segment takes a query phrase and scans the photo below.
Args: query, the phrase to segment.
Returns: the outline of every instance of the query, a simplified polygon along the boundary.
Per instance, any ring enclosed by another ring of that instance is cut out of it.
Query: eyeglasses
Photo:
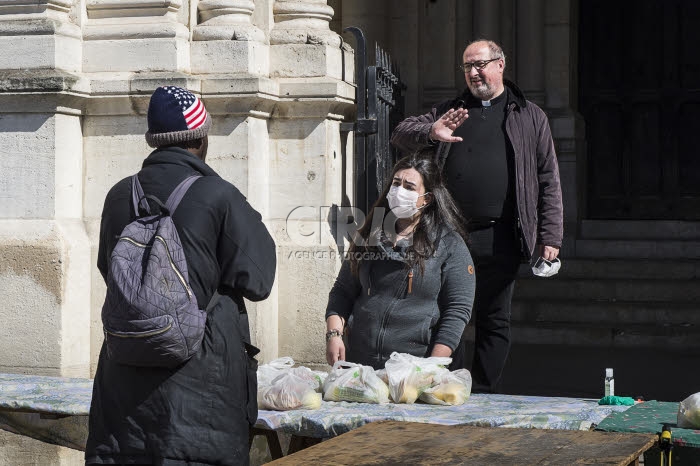
[[[495,59],[476,61],[477,62],[466,63],[457,66],[457,69],[462,71],[466,73],[470,72],[472,68],[476,68],[477,72],[483,70],[488,63],[501,59],[499,58],[493,58]]]

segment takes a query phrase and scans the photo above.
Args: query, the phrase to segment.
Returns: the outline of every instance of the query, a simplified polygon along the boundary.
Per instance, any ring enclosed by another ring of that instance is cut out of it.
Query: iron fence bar
[[[377,152],[378,141],[377,140],[378,121],[377,76],[377,66],[369,66],[367,69],[367,119],[375,121],[375,130],[373,134],[367,136],[366,140],[367,160],[367,165],[366,202],[363,208],[368,215],[369,210],[376,200],[381,190],[377,186],[379,175],[378,170],[380,161]]]
[[[356,91],[357,113],[355,122],[341,124],[341,131],[354,131],[354,177],[353,181],[355,190],[354,205],[367,213],[389,180],[393,166],[397,160],[398,154],[397,150],[390,146],[391,131],[403,119],[404,103],[403,91],[406,87],[401,81],[398,67],[392,61],[388,52],[375,43],[375,66],[366,66],[366,41],[363,33],[358,27],[348,27],[343,31],[352,33],[357,41],[356,60]]]
[[[354,122],[351,129],[355,132],[354,137],[353,189],[354,193],[354,197],[352,201],[354,206],[362,208],[367,202],[367,163],[366,140],[365,134],[361,131],[358,131],[358,122],[366,120],[366,101],[367,97],[366,84],[366,41],[362,30],[356,27],[347,27],[343,31],[352,33],[356,41],[356,61],[355,70],[356,92],[356,122]]]

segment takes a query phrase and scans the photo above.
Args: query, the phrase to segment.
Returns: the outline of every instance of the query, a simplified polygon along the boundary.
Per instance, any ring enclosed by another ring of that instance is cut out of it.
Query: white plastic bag
[[[314,371],[308,368],[303,366],[299,366],[287,370],[286,373],[291,373],[303,380],[311,387],[316,391],[320,393],[322,390],[323,382],[327,374]],[[325,374],[322,377],[321,374]]]
[[[269,363],[260,365],[257,370],[258,386],[266,386],[271,384],[272,380],[293,367],[294,363],[293,359],[290,357],[282,357],[269,362]]]
[[[462,405],[469,397],[471,392],[472,380],[471,375],[467,369],[460,369],[453,372],[438,373],[434,378],[433,386],[423,392],[420,396],[420,400],[430,404],[445,405]]]
[[[389,390],[387,386],[375,373],[374,369],[369,366],[364,366],[344,361],[337,361],[325,381],[323,389],[323,399],[327,401],[342,401],[372,403],[389,403]]]
[[[375,374],[388,386],[389,383],[387,375],[386,369],[377,369],[376,371],[375,369]]]
[[[312,385],[309,384],[309,380],[298,376],[293,370],[283,371],[283,372],[268,385],[260,386],[258,392],[258,407],[261,409],[280,410],[305,409],[318,409],[321,405],[321,394],[316,392]]]
[[[438,357],[420,358],[409,354],[393,352],[385,365],[391,398],[396,403],[414,403],[425,390],[432,387],[434,378],[437,374],[448,372],[447,366],[451,363],[451,358],[445,357]]]
[[[683,428],[700,429],[700,392],[699,392],[692,395],[680,402],[677,420],[678,427]]]
[[[301,409],[315,409],[321,406],[321,390],[326,373],[314,371],[304,366],[294,367],[294,360],[290,357],[283,357],[274,360],[267,364],[259,366],[257,373],[258,381],[258,405],[260,409],[282,410]]]
[[[319,383],[319,386],[317,390],[318,392],[322,393],[323,387],[323,386],[328,375],[328,372],[321,371],[315,370],[310,371],[314,374],[314,376]]]

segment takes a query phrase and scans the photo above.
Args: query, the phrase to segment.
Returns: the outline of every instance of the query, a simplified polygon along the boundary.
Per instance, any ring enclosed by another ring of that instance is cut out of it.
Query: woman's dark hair
[[[459,209],[444,184],[441,172],[434,160],[432,154],[415,153],[399,160],[394,167],[389,181],[368,214],[363,224],[358,230],[348,252],[352,270],[354,274],[358,273],[360,262],[365,252],[374,252],[378,251],[369,238],[378,238],[382,231],[383,222],[378,222],[373,230],[373,219],[375,212],[392,216],[386,197],[392,185],[395,174],[402,170],[414,168],[421,176],[426,193],[431,193],[432,199],[422,210],[419,221],[414,230],[411,246],[407,249],[408,266],[418,265],[423,273],[425,260],[434,254],[443,231],[455,230],[466,242],[467,236],[464,226],[465,222]]]

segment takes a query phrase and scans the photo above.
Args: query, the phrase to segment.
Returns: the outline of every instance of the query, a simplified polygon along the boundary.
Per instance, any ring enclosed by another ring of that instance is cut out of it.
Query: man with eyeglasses
[[[471,366],[474,392],[496,392],[510,347],[510,320],[513,289],[520,263],[538,256],[550,261],[558,256],[563,234],[563,212],[558,165],[551,133],[546,115],[538,106],[527,100],[517,86],[503,77],[506,61],[502,48],[493,41],[480,39],[470,43],[464,51],[460,68],[464,72],[467,89],[455,98],[435,105],[428,114],[407,118],[395,128],[391,143],[404,152],[410,153],[432,148],[440,165],[451,193],[460,206],[466,219],[470,238],[469,248],[476,266],[476,289],[473,310],[475,317],[475,344],[473,360],[468,362],[464,335],[458,348],[454,349],[452,369]]]

